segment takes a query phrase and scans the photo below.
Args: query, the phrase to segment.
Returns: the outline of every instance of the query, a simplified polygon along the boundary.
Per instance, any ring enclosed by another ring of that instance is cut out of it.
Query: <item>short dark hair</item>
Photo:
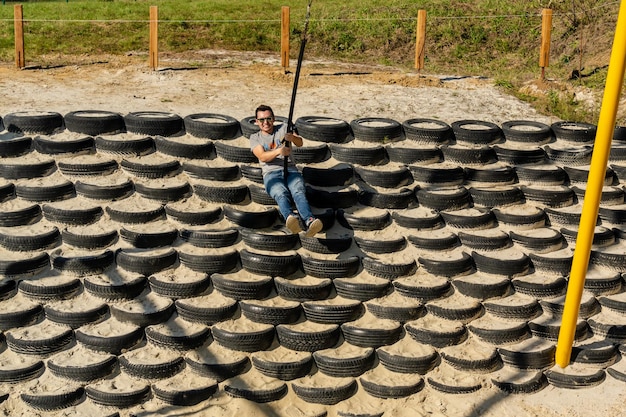
[[[258,106],[255,111],[255,118],[257,117],[258,113],[259,112],[263,112],[268,111],[271,113],[272,117],[274,117],[274,113],[271,107],[267,105],[262,104]]]

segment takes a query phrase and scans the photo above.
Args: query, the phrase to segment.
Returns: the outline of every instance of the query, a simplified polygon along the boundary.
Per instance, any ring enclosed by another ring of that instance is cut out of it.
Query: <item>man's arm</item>
[[[254,155],[258,158],[260,162],[264,162],[265,163],[270,162],[280,155],[286,156],[290,155],[291,149],[283,145],[271,150],[265,151],[262,145],[258,144],[252,151]]]
[[[284,139],[294,144],[295,146],[300,147],[303,145],[303,138],[300,136],[294,133],[287,133]]]

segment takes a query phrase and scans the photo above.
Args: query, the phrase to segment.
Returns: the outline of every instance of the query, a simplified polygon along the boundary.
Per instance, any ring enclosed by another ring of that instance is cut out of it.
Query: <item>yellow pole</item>
[[[623,82],[626,63],[626,4],[622,0],[620,7],[600,114],[586,190],[573,260],[556,351],[556,362],[562,369],[569,365],[582,293],[588,264],[601,195],[616,119],[616,115]]]

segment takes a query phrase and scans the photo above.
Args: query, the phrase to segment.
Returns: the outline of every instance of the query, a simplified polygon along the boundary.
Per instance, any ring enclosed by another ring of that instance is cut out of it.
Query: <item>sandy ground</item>
[[[206,51],[191,57],[161,57],[159,70],[151,71],[144,56],[97,59],[86,57],[81,64],[48,68],[32,67],[20,71],[7,63],[0,65],[0,84],[4,99],[0,101],[0,117],[15,111],[55,111],[62,114],[77,110],[104,110],[125,113],[135,111],[169,111],[183,116],[194,113],[221,113],[240,119],[252,115],[255,107],[262,102],[272,105],[278,115],[288,115],[295,62],[287,73],[280,66],[276,55],[227,54],[216,51]],[[424,75],[390,69],[305,61],[294,113],[295,118],[306,115],[329,116],[349,121],[361,117],[387,117],[401,122],[411,118],[433,118],[448,122],[467,119],[488,121],[500,124],[505,121],[522,119],[553,123],[556,119],[538,114],[529,105],[499,91],[488,78]],[[399,400],[378,400],[360,391],[356,396],[330,409],[329,417],[341,412],[370,414],[385,411],[385,416],[487,416],[510,417],[537,416],[545,417],[566,415],[576,417],[595,415],[614,417],[622,415],[626,385],[607,376],[607,381],[594,388],[567,390],[550,387],[531,395],[505,395],[492,386],[476,393],[463,395],[443,394],[428,387],[412,397]],[[229,397],[221,389],[219,394],[197,406],[178,410],[153,400],[125,412],[122,416],[176,415],[195,416],[284,416],[295,417],[315,415],[321,407],[305,403],[290,392],[288,396],[274,403],[263,405]],[[11,399],[0,405],[0,412],[13,416],[33,416],[33,410]],[[190,62],[201,63],[199,69]]]

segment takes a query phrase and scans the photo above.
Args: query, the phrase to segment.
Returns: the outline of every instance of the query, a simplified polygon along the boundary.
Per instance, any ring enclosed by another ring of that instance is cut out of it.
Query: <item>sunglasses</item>
[[[274,120],[273,117],[268,117],[266,118],[259,118],[256,120],[260,123],[268,122],[269,123],[273,121]]]

